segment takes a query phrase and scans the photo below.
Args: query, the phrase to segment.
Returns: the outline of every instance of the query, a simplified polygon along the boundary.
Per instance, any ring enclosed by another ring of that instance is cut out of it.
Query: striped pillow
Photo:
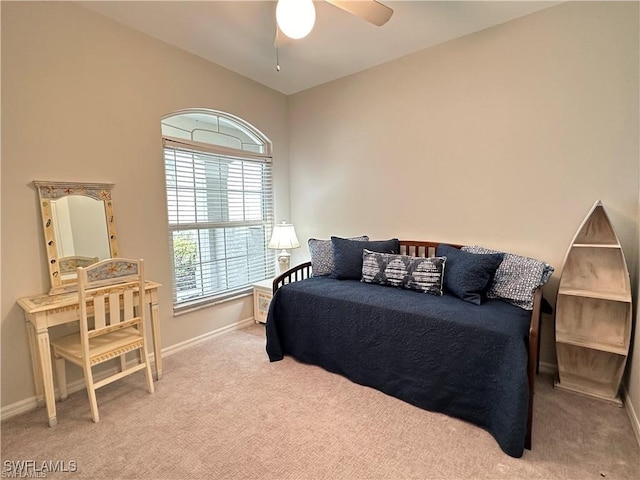
[[[419,257],[373,252],[366,249],[363,252],[363,259],[362,282],[391,286],[423,292],[436,295],[442,295],[445,261],[446,257]]]

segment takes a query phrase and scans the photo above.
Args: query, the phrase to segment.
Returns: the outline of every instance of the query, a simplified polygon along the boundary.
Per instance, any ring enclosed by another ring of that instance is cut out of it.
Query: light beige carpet
[[[52,461],[64,466],[76,461],[77,472],[49,473],[47,478],[128,479],[602,479],[640,479],[640,451],[625,410],[555,389],[549,376],[538,376],[532,449],[519,460],[505,455],[488,433],[472,425],[437,413],[427,412],[313,366],[301,364],[290,358],[270,364],[265,354],[264,327],[259,325],[225,335],[166,358],[164,378],[156,384],[156,394],[147,394],[142,374],[131,376],[97,391],[101,422],[92,423],[85,391],[77,392],[58,405],[58,427],[47,428],[44,408],[2,422],[2,476],[6,477],[8,467],[19,460]]]

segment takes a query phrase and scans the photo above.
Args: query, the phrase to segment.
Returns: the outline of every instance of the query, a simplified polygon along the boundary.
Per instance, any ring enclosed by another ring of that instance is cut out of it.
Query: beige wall
[[[427,239],[467,244],[476,243],[545,260],[555,266],[556,272],[544,294],[554,304],[565,252],[576,231],[596,200],[602,199],[621,240],[635,282],[638,276],[639,105],[638,90],[639,27],[637,3],[569,3],[557,6],[300,93],[290,97],[290,174],[292,219],[303,243],[312,236],[368,234],[375,238]],[[553,318],[543,317],[541,361],[555,365]],[[635,356],[630,374],[640,376],[640,355]],[[640,412],[640,398],[637,385],[632,395],[636,412]],[[296,252],[298,260],[306,256],[306,247]]]
[[[49,290],[36,191],[29,185],[33,179],[44,180],[112,182],[116,184],[113,194],[121,255],[145,258],[147,277],[165,284],[160,293],[163,345],[171,346],[252,316],[251,297],[178,317],[172,317],[170,256],[168,248],[160,117],[172,111],[193,107],[218,109],[239,116],[259,128],[274,144],[274,177],[277,218],[289,218],[287,104],[285,96],[195,56],[155,40],[70,3],[2,3],[2,285],[1,350],[3,407],[34,396],[34,392],[23,317],[15,301],[18,297]]]

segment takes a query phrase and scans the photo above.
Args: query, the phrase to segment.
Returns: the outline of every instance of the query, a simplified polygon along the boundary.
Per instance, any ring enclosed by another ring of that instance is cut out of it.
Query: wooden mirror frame
[[[103,202],[110,254],[111,258],[118,257],[117,239],[113,206],[111,195],[113,184],[105,183],[58,182],[50,181],[33,181],[33,182],[38,191],[49,274],[51,284],[50,295],[58,294],[77,290],[77,278],[71,278],[63,279],[60,264],[52,211],[51,201],[72,195],[79,195],[89,197]]]

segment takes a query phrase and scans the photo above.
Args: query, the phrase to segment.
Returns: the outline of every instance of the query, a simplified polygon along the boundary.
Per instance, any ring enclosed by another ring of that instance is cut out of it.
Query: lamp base
[[[278,259],[279,269],[280,273],[283,273],[290,269],[290,262],[291,254],[287,252],[287,251],[283,249],[278,255]]]

